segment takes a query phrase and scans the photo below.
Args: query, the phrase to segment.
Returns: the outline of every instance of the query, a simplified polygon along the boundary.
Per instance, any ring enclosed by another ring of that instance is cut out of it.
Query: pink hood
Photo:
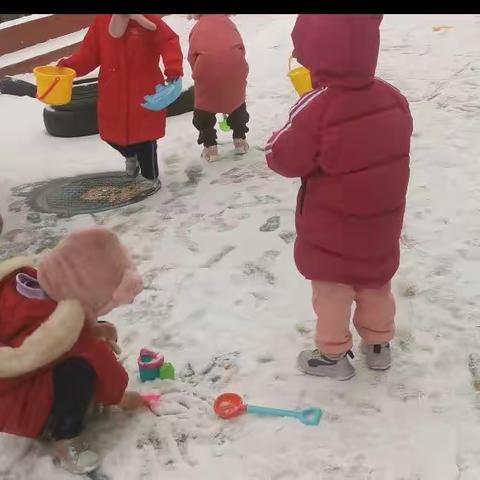
[[[300,14],[292,32],[292,38],[297,59],[302,64],[311,71],[314,86],[328,86],[354,88],[359,88],[367,85],[373,81],[376,68],[380,41],[379,28],[383,15],[358,14]]]

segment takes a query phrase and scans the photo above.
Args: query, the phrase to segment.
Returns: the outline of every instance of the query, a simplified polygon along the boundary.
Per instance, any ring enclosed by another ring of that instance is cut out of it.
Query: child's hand
[[[119,407],[127,411],[132,411],[144,407],[148,407],[149,405],[141,395],[140,393],[133,391],[127,391],[124,395],[120,403],[119,402]]]
[[[157,27],[156,24],[147,19],[144,15],[140,14],[130,14],[130,18],[134,21],[136,22],[144,28],[151,31],[156,31]]]
[[[92,329],[95,337],[108,343],[109,343],[112,349],[117,355],[121,353],[121,350],[117,343],[118,341],[118,336],[117,331],[114,325],[108,322],[102,322],[96,324]]]
[[[113,14],[110,21],[109,26],[109,32],[111,36],[115,38],[119,38],[123,36],[128,26],[130,19],[134,21],[144,28],[150,31],[156,31],[157,27],[156,24],[149,20],[142,14]]]
[[[118,339],[117,331],[115,326],[109,322],[102,322],[96,324],[93,328],[93,332],[96,337],[105,341],[117,343]]]

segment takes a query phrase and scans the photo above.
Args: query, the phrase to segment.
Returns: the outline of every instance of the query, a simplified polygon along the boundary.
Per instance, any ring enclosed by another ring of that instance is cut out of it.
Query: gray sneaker
[[[131,178],[136,178],[138,175],[140,170],[138,162],[136,157],[125,158],[125,167],[126,175]]]
[[[234,140],[233,138],[234,146],[234,151],[235,155],[245,155],[248,151],[250,147],[246,139],[236,138]]]
[[[348,359],[347,355],[353,358],[353,354],[350,350],[337,358],[333,356],[329,356],[322,354],[319,350],[315,349],[316,350],[303,350],[298,356],[297,360],[298,368],[303,372],[307,374],[323,377],[327,377],[339,380],[350,380],[355,374],[355,370]]]
[[[366,356],[366,362],[369,369],[376,370],[381,370],[381,371],[389,369],[391,365],[391,352],[389,343],[369,345],[362,341],[361,348],[362,353]]]
[[[54,448],[54,453],[56,461],[66,470],[71,473],[77,475],[84,475],[94,471],[99,467],[99,458],[97,454],[89,449],[88,445],[78,437],[73,439],[60,441],[56,442]]]
[[[154,191],[157,191],[162,188],[160,187],[162,186],[161,181],[159,177],[157,177],[157,178],[153,180],[149,180],[151,187]]]

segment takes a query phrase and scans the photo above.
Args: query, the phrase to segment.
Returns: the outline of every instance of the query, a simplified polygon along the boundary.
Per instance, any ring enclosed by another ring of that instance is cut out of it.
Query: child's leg
[[[234,111],[228,116],[227,122],[233,131],[233,139],[235,150],[235,155],[243,155],[247,153],[249,149],[248,141],[247,143],[246,138],[246,134],[249,130],[247,126],[249,119],[249,115],[246,109],[246,104],[244,103]]]
[[[157,153],[157,140],[137,144],[133,146],[135,148],[136,154],[140,167],[142,176],[147,179],[152,180],[156,180],[159,176],[159,171]]]
[[[348,380],[354,376],[355,370],[347,358],[347,354],[351,356],[352,339],[349,328],[351,312],[351,307],[355,297],[354,289],[347,285],[316,281],[312,281],[313,293],[313,305],[317,318],[317,325],[316,338],[317,350],[305,350],[300,353],[297,360],[299,368],[305,373],[322,377],[328,377],[340,380]]]
[[[359,334],[367,345],[371,345],[388,343],[393,339],[395,327],[394,323],[395,311],[395,302],[391,290],[391,282],[378,289],[359,289],[356,293],[356,310],[354,316],[354,324]]]
[[[83,428],[83,422],[87,411],[93,397],[93,387],[95,380],[95,372],[88,362],[79,358],[71,358],[56,367],[53,374],[54,394],[50,426],[51,434],[55,441],[69,439],[79,436]]]
[[[139,167],[136,152],[131,146],[123,146],[108,142],[110,146],[119,152],[125,159],[125,168],[127,176],[134,178],[138,175],[139,171]]]
[[[358,332],[362,338],[362,351],[366,356],[366,363],[369,368],[375,370],[387,370],[391,364],[391,355],[389,342],[394,337],[394,330],[395,302],[391,290],[391,285],[389,283],[378,289],[361,289],[357,290],[356,303],[357,305],[354,317],[354,323]]]
[[[84,422],[87,411],[93,399],[93,393],[96,376],[94,370],[88,362],[80,358],[70,358],[54,368],[53,375],[54,396],[51,414],[49,422],[49,432],[52,438],[56,441],[55,448],[56,455],[62,466],[71,473],[83,474],[95,470],[98,466],[98,456],[93,452],[89,450],[87,445],[80,441],[79,437],[84,426]]]
[[[217,133],[215,128],[216,122],[216,117],[214,113],[196,109],[194,109],[193,118],[193,124],[199,132],[198,143],[200,145],[204,145],[206,148],[217,145]]]
[[[246,133],[250,130],[247,126],[250,117],[246,108],[246,104],[244,103],[241,105],[229,115],[227,119],[227,123],[232,130],[234,139],[246,139]]]
[[[332,355],[342,354],[348,351],[352,348],[352,338],[349,327],[351,315],[351,308],[355,298],[355,292],[353,288],[348,285],[316,281],[312,281],[313,299],[313,307],[317,317],[316,334],[316,343],[317,347],[323,354]]]

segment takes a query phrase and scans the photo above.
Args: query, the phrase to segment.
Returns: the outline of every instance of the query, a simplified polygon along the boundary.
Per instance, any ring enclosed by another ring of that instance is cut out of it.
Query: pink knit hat
[[[132,303],[135,298],[143,289],[142,279],[130,259],[128,253],[115,234],[106,228],[96,227],[74,232],[68,235],[52,250],[42,256],[38,270],[38,280],[42,288],[48,296],[57,302],[68,299],[76,299],[80,301],[90,322],[95,322],[98,317],[108,313],[118,306],[125,304]]]

